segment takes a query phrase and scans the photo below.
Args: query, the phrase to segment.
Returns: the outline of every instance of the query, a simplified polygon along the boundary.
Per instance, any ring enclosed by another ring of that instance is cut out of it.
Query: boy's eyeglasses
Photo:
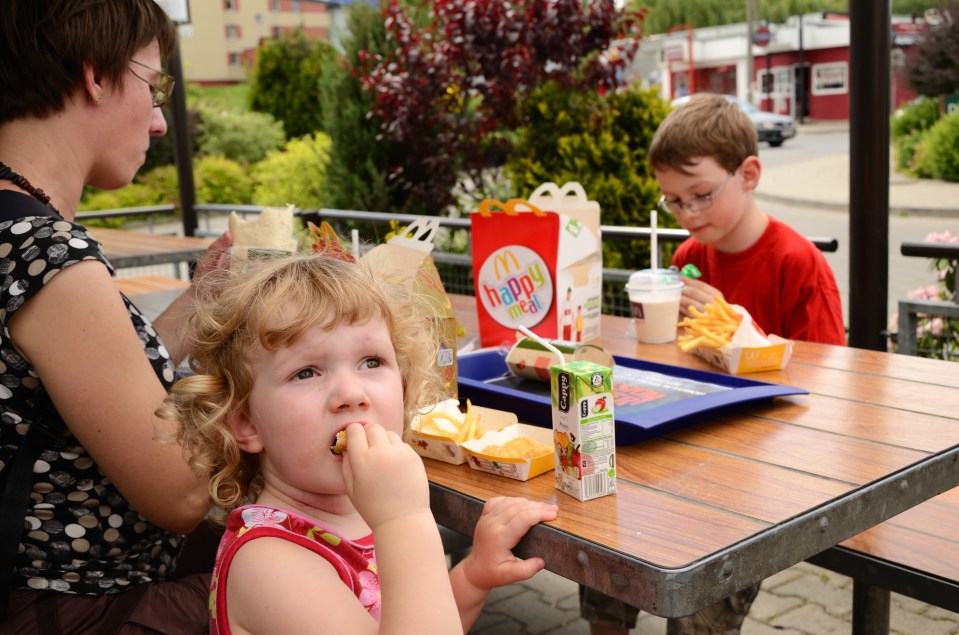
[[[675,215],[680,213],[684,208],[688,211],[694,213],[699,213],[708,209],[712,206],[714,198],[718,196],[735,173],[731,171],[721,185],[712,192],[708,194],[694,197],[684,202],[679,199],[673,200],[669,200],[663,195],[658,202],[657,206],[661,211]]]
[[[131,68],[130,71],[134,76],[148,84],[153,98],[153,107],[161,107],[166,104],[171,94],[175,84],[174,78],[161,70],[150,67],[135,60],[131,60],[131,63],[159,74],[160,78],[156,83],[151,82],[138,74]]]

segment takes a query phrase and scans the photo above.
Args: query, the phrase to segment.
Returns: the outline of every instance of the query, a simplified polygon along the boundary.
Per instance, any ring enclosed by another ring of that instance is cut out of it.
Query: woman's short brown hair
[[[3,18],[0,22],[0,83],[3,93],[0,103],[0,124],[26,117],[43,118],[62,110],[70,96],[83,85],[83,66],[88,63],[98,76],[119,84],[134,54],[155,40],[159,43],[161,58],[167,60],[176,48],[176,28],[156,0],[3,0]]]
[[[734,172],[748,156],[758,156],[758,137],[755,127],[747,114],[736,104],[717,94],[698,93],[691,96],[688,102],[677,107],[663,120],[655,134],[649,150],[649,161],[654,170],[667,167],[680,172],[687,173],[688,168],[700,159],[711,158],[730,173]]]

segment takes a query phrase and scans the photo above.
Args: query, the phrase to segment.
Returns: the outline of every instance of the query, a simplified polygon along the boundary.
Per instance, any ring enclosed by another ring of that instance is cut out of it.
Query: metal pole
[[[746,76],[747,74],[746,100],[752,104],[753,98],[753,93],[752,89],[754,78],[753,35],[754,27],[753,0],[745,0],[747,29],[746,40]]]
[[[799,14],[798,47],[798,82],[797,109],[798,121],[800,124],[804,123],[806,96],[805,94],[806,90],[804,75],[804,53],[803,30],[804,14]]]
[[[891,0],[849,0],[850,28],[850,187],[849,232],[850,242],[849,345],[865,349],[886,350],[886,342],[882,332],[886,325],[888,288],[889,194],[889,124]]]
[[[169,72],[175,78],[176,86],[171,98],[173,144],[174,156],[177,171],[184,235],[194,236],[197,228],[197,220],[195,208],[196,194],[193,174],[192,157],[186,103],[186,84],[183,74],[180,50],[177,43],[177,49],[169,64]]]

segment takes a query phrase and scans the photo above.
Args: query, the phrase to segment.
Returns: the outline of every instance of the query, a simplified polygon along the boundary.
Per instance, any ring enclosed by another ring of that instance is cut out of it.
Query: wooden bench
[[[853,578],[853,633],[889,633],[890,605],[890,591],[955,612],[959,612],[959,536],[956,531],[959,521],[959,487],[934,498],[809,559],[811,563]]]
[[[115,278],[115,283],[121,292],[128,297],[132,297],[140,294],[179,289],[184,289],[190,286],[191,282],[185,279],[181,279],[158,275],[143,275],[139,276]]]

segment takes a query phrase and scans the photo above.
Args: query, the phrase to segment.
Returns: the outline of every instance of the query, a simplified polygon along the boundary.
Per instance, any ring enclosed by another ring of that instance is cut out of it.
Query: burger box
[[[467,455],[467,461],[470,468],[518,480],[525,481],[553,469],[555,464],[553,445],[553,433],[551,429],[521,423],[517,423],[495,432],[488,432],[480,438],[462,443],[462,448]],[[530,459],[501,457],[484,453],[486,447],[493,445],[502,445],[517,437],[525,437],[550,448],[543,454]]]
[[[418,455],[457,465],[464,463],[467,459],[462,445],[456,442],[454,438],[420,430],[420,425],[428,413],[435,411],[465,418],[465,414],[459,410],[459,400],[449,399],[431,408],[424,409],[419,416],[415,417],[411,425],[412,431],[410,443]],[[484,435],[502,429],[518,422],[514,413],[484,407],[470,405],[470,410],[477,417],[476,428]],[[450,430],[451,435],[456,433],[448,422],[438,419],[436,424]]]

